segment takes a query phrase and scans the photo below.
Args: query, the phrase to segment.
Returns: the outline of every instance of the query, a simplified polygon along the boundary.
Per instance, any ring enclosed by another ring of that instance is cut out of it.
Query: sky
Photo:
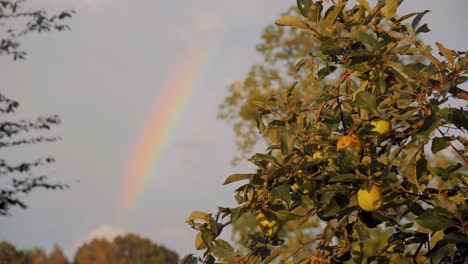
[[[52,11],[73,9],[78,12],[68,23],[73,30],[67,32],[30,35],[22,39],[22,46],[29,54],[23,62],[0,57],[0,71],[2,75],[2,93],[19,101],[21,106],[18,116],[33,118],[39,115],[59,114],[63,123],[54,129],[54,135],[62,136],[63,140],[53,143],[0,150],[1,157],[11,161],[32,160],[38,157],[53,156],[58,161],[46,170],[51,180],[67,183],[71,187],[64,191],[35,191],[24,198],[29,206],[27,210],[13,209],[10,216],[0,218],[0,239],[11,242],[21,249],[39,246],[48,250],[58,243],[70,257],[81,243],[97,236],[109,237],[127,232],[136,233],[149,238],[178,252],[180,256],[194,252],[195,232],[184,222],[190,212],[196,210],[212,212],[219,206],[234,206],[233,186],[222,186],[224,179],[232,173],[250,172],[252,168],[246,162],[234,167],[229,164],[236,151],[230,124],[216,118],[218,106],[227,94],[227,84],[234,80],[242,80],[252,64],[263,61],[255,50],[263,28],[272,22],[295,1],[276,0],[236,1],[205,0],[189,1],[134,0],[34,0],[29,3],[31,7],[39,7]],[[437,41],[452,49],[467,50],[468,38],[466,34],[468,2],[464,0],[416,0],[404,2],[401,13],[431,9],[423,20],[432,30],[425,39],[431,46]],[[144,179],[128,177],[138,169],[145,175]],[[150,131],[160,132],[164,141],[157,141]]]

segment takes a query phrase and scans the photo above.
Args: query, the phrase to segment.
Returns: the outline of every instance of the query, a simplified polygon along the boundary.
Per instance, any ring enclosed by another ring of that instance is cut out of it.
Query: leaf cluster
[[[396,16],[401,1],[393,0],[379,1],[372,8],[366,0],[357,1],[353,6],[345,0],[329,2],[297,0],[301,17],[288,15],[279,19],[276,24],[307,32],[311,47],[295,65],[296,71],[301,77],[291,85],[270,96],[251,102],[255,105],[254,118],[257,131],[270,142],[264,153],[256,153],[248,160],[257,167],[255,173],[230,175],[226,180],[226,184],[239,181],[248,181],[236,189],[235,196],[238,206],[233,208],[219,208],[215,215],[195,211],[186,221],[199,232],[196,241],[197,249],[205,250],[202,257],[186,256],[181,263],[266,263],[280,259],[285,263],[353,263],[438,262],[463,263],[468,255],[468,235],[467,140],[468,120],[466,107],[452,107],[447,102],[465,103],[467,93],[460,87],[467,81],[468,65],[467,52],[451,50],[437,42],[437,54],[417,37],[429,31],[428,25],[420,23],[427,11]],[[243,237],[241,249],[236,250],[226,241],[218,238],[224,227],[242,220],[244,216],[255,217],[258,229]],[[323,228],[308,240],[300,241],[295,249],[288,248],[289,255],[282,255],[277,249],[292,242],[293,229],[287,228],[291,222],[298,228],[317,217],[323,222]],[[374,211],[367,212],[360,209],[356,197],[359,189],[365,189],[372,185],[378,186],[383,195],[383,206]],[[364,243],[370,236],[370,231],[378,227],[391,233],[384,246],[369,254],[365,252]],[[432,157],[438,153],[450,149],[458,156],[453,163],[437,166],[431,164]],[[387,121],[391,130],[379,134],[375,121]],[[354,142],[343,145],[336,144],[346,137]],[[314,90],[313,95],[303,91]]]
[[[37,33],[69,30],[69,26],[63,23],[63,20],[70,18],[76,11],[63,11],[54,15],[49,15],[44,9],[32,10],[26,9],[25,4],[26,0],[1,0],[0,5],[0,56],[4,55],[11,56],[15,59],[24,59],[27,53],[20,49],[20,39],[26,35],[36,32]]]

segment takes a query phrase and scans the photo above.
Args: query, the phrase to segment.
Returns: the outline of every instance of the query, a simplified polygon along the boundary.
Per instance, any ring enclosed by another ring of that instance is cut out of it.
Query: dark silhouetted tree
[[[1,242],[0,245],[0,263],[18,264],[22,264],[23,262],[23,257],[21,252],[16,249],[13,245],[7,242]]]
[[[51,253],[49,254],[48,259],[48,264],[69,264],[69,262],[63,252],[61,248],[57,245],[55,245]]]
[[[2,155],[0,159],[0,215],[8,215],[10,208],[15,206],[27,208],[22,197],[36,188],[57,189],[63,189],[67,185],[51,183],[45,175],[35,175],[32,170],[37,167],[53,163],[54,159],[50,157],[30,161],[26,161],[15,164],[11,164],[4,158],[7,148],[25,145],[56,141],[61,138],[54,136],[44,136],[34,132],[45,132],[61,122],[57,115],[38,117],[32,120],[14,120],[14,113],[18,110],[19,102],[7,97],[0,90],[0,114],[2,118],[0,122],[0,150]],[[33,10],[27,9],[26,0],[17,0],[15,1],[0,1],[0,57],[11,57],[15,60],[25,58],[26,52],[20,49],[20,41],[22,37],[31,33],[49,32],[54,30],[59,31],[69,29],[61,21],[71,16],[73,11],[68,12],[64,11],[56,15],[50,15],[44,10]]]
[[[47,256],[43,249],[37,248],[32,248],[34,249],[30,249],[24,252],[24,263],[31,264],[47,264]]]
[[[129,234],[124,236],[118,236],[111,242],[104,239],[93,239],[90,243],[86,243],[79,248],[75,255],[74,261],[76,264],[99,263],[105,264],[107,263],[120,264],[143,263],[174,264],[178,262],[178,255],[174,252],[162,246],[157,245],[150,240],[133,234]]]

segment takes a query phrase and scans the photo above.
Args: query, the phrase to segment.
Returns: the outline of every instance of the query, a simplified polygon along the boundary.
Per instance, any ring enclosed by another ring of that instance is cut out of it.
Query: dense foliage
[[[79,248],[75,255],[74,263],[78,264],[97,263],[121,264],[144,263],[177,264],[179,255],[163,246],[159,246],[148,239],[131,234],[128,234],[124,236],[119,236],[110,242],[104,239],[95,239],[89,243],[86,243]]]
[[[35,248],[28,250],[23,251],[17,250],[15,246],[7,242],[0,242],[0,263],[19,264],[68,264],[69,262],[60,247],[56,245],[53,250],[48,256],[45,251],[39,248]]]
[[[62,251],[60,247],[56,245],[48,255],[44,250],[37,248],[23,251],[17,250],[14,246],[9,243],[5,242],[0,243],[0,263],[19,264],[63,264],[74,263],[79,264],[81,263],[118,264],[149,263],[168,264],[176,264],[178,261],[178,255],[173,251],[163,246],[159,246],[150,240],[133,234],[128,234],[123,236],[119,236],[110,241],[106,239],[94,239],[88,243],[82,244],[75,254],[73,262],[69,261]]]
[[[286,15],[275,22],[279,26],[295,27],[288,36],[294,41],[283,41],[284,32],[273,33],[263,47],[268,60],[284,60],[290,66],[286,75],[297,80],[286,88],[280,70],[255,65],[244,83],[231,87],[231,95],[225,102],[224,118],[239,118],[237,125],[240,133],[248,137],[239,143],[241,148],[248,148],[256,140],[249,128],[254,121],[258,131],[268,144],[265,152],[255,154],[249,160],[258,168],[254,173],[230,175],[225,183],[248,181],[236,190],[235,198],[239,206],[232,208],[219,208],[217,213],[193,212],[186,221],[199,232],[195,240],[196,249],[205,250],[202,258],[187,254],[182,263],[265,263],[281,260],[285,263],[393,263],[397,262],[440,263],[463,263],[468,255],[468,237],[467,138],[468,122],[466,105],[467,95],[462,86],[468,79],[466,52],[452,50],[437,42],[436,52],[417,37],[429,31],[428,25],[420,23],[427,11],[396,16],[401,0],[380,0],[372,8],[366,0],[351,4],[344,0],[327,2],[306,0],[297,0],[299,16]],[[242,248],[237,249],[219,237],[226,225],[237,225]],[[366,245],[376,229],[387,235],[383,244],[370,251]],[[450,149],[456,155],[450,162],[440,163],[433,157]],[[249,221],[256,225],[256,230],[241,227]],[[304,232],[304,225],[309,225],[311,232]],[[240,112],[229,112],[240,107]]]
[[[60,119],[57,115],[41,116],[31,120],[19,120],[14,116],[20,106],[19,102],[7,97],[0,90],[0,115],[2,119],[0,123],[0,158],[0,216],[8,215],[11,207],[27,208],[23,196],[36,188],[57,189],[62,189],[68,186],[63,184],[50,182],[45,175],[38,175],[34,173],[34,169],[50,164],[56,161],[51,157],[39,158],[35,160],[13,164],[4,156],[8,148],[39,143],[58,141],[60,137],[48,135],[43,132],[52,128],[60,123]],[[15,60],[20,59],[25,59],[26,52],[20,49],[20,39],[30,33],[49,32],[53,30],[61,31],[69,28],[61,21],[72,16],[73,12],[64,11],[50,17],[45,10],[29,10],[25,4],[26,0],[6,1],[0,1],[0,56],[4,58],[11,57]]]

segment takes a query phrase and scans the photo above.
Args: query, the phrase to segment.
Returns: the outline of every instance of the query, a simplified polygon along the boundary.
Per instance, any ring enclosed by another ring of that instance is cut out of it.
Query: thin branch
[[[317,237],[312,239],[303,244],[289,255],[283,259],[283,261],[287,260],[292,257],[294,256],[302,250],[307,246],[311,244],[316,241],[324,239],[323,238],[323,236],[319,236]]]
[[[336,94],[339,90],[340,86],[347,80],[351,73],[351,71],[347,69],[343,72],[343,73],[341,77],[331,92],[331,93]],[[325,106],[329,101],[330,100],[323,102],[320,106],[316,114],[315,119],[315,123],[317,123],[320,115],[322,111]],[[337,99],[336,97],[335,100]]]
[[[466,157],[465,157],[462,155],[463,151],[458,149],[453,145],[451,141],[449,141],[449,144],[452,149],[466,162],[467,162]],[[442,132],[443,131],[439,128],[437,128],[437,129],[442,136],[446,137],[446,134]]]
[[[423,239],[425,240],[421,242],[413,256],[413,259],[414,263],[418,263],[417,262],[416,258],[419,252],[422,247],[428,240],[427,235],[425,239]]]
[[[415,193],[408,191],[401,186],[399,186],[401,190],[405,192],[407,194],[411,195],[416,196],[422,200],[420,201],[422,201],[432,206],[434,206],[434,204],[426,200],[432,199],[430,197],[420,194]]]

